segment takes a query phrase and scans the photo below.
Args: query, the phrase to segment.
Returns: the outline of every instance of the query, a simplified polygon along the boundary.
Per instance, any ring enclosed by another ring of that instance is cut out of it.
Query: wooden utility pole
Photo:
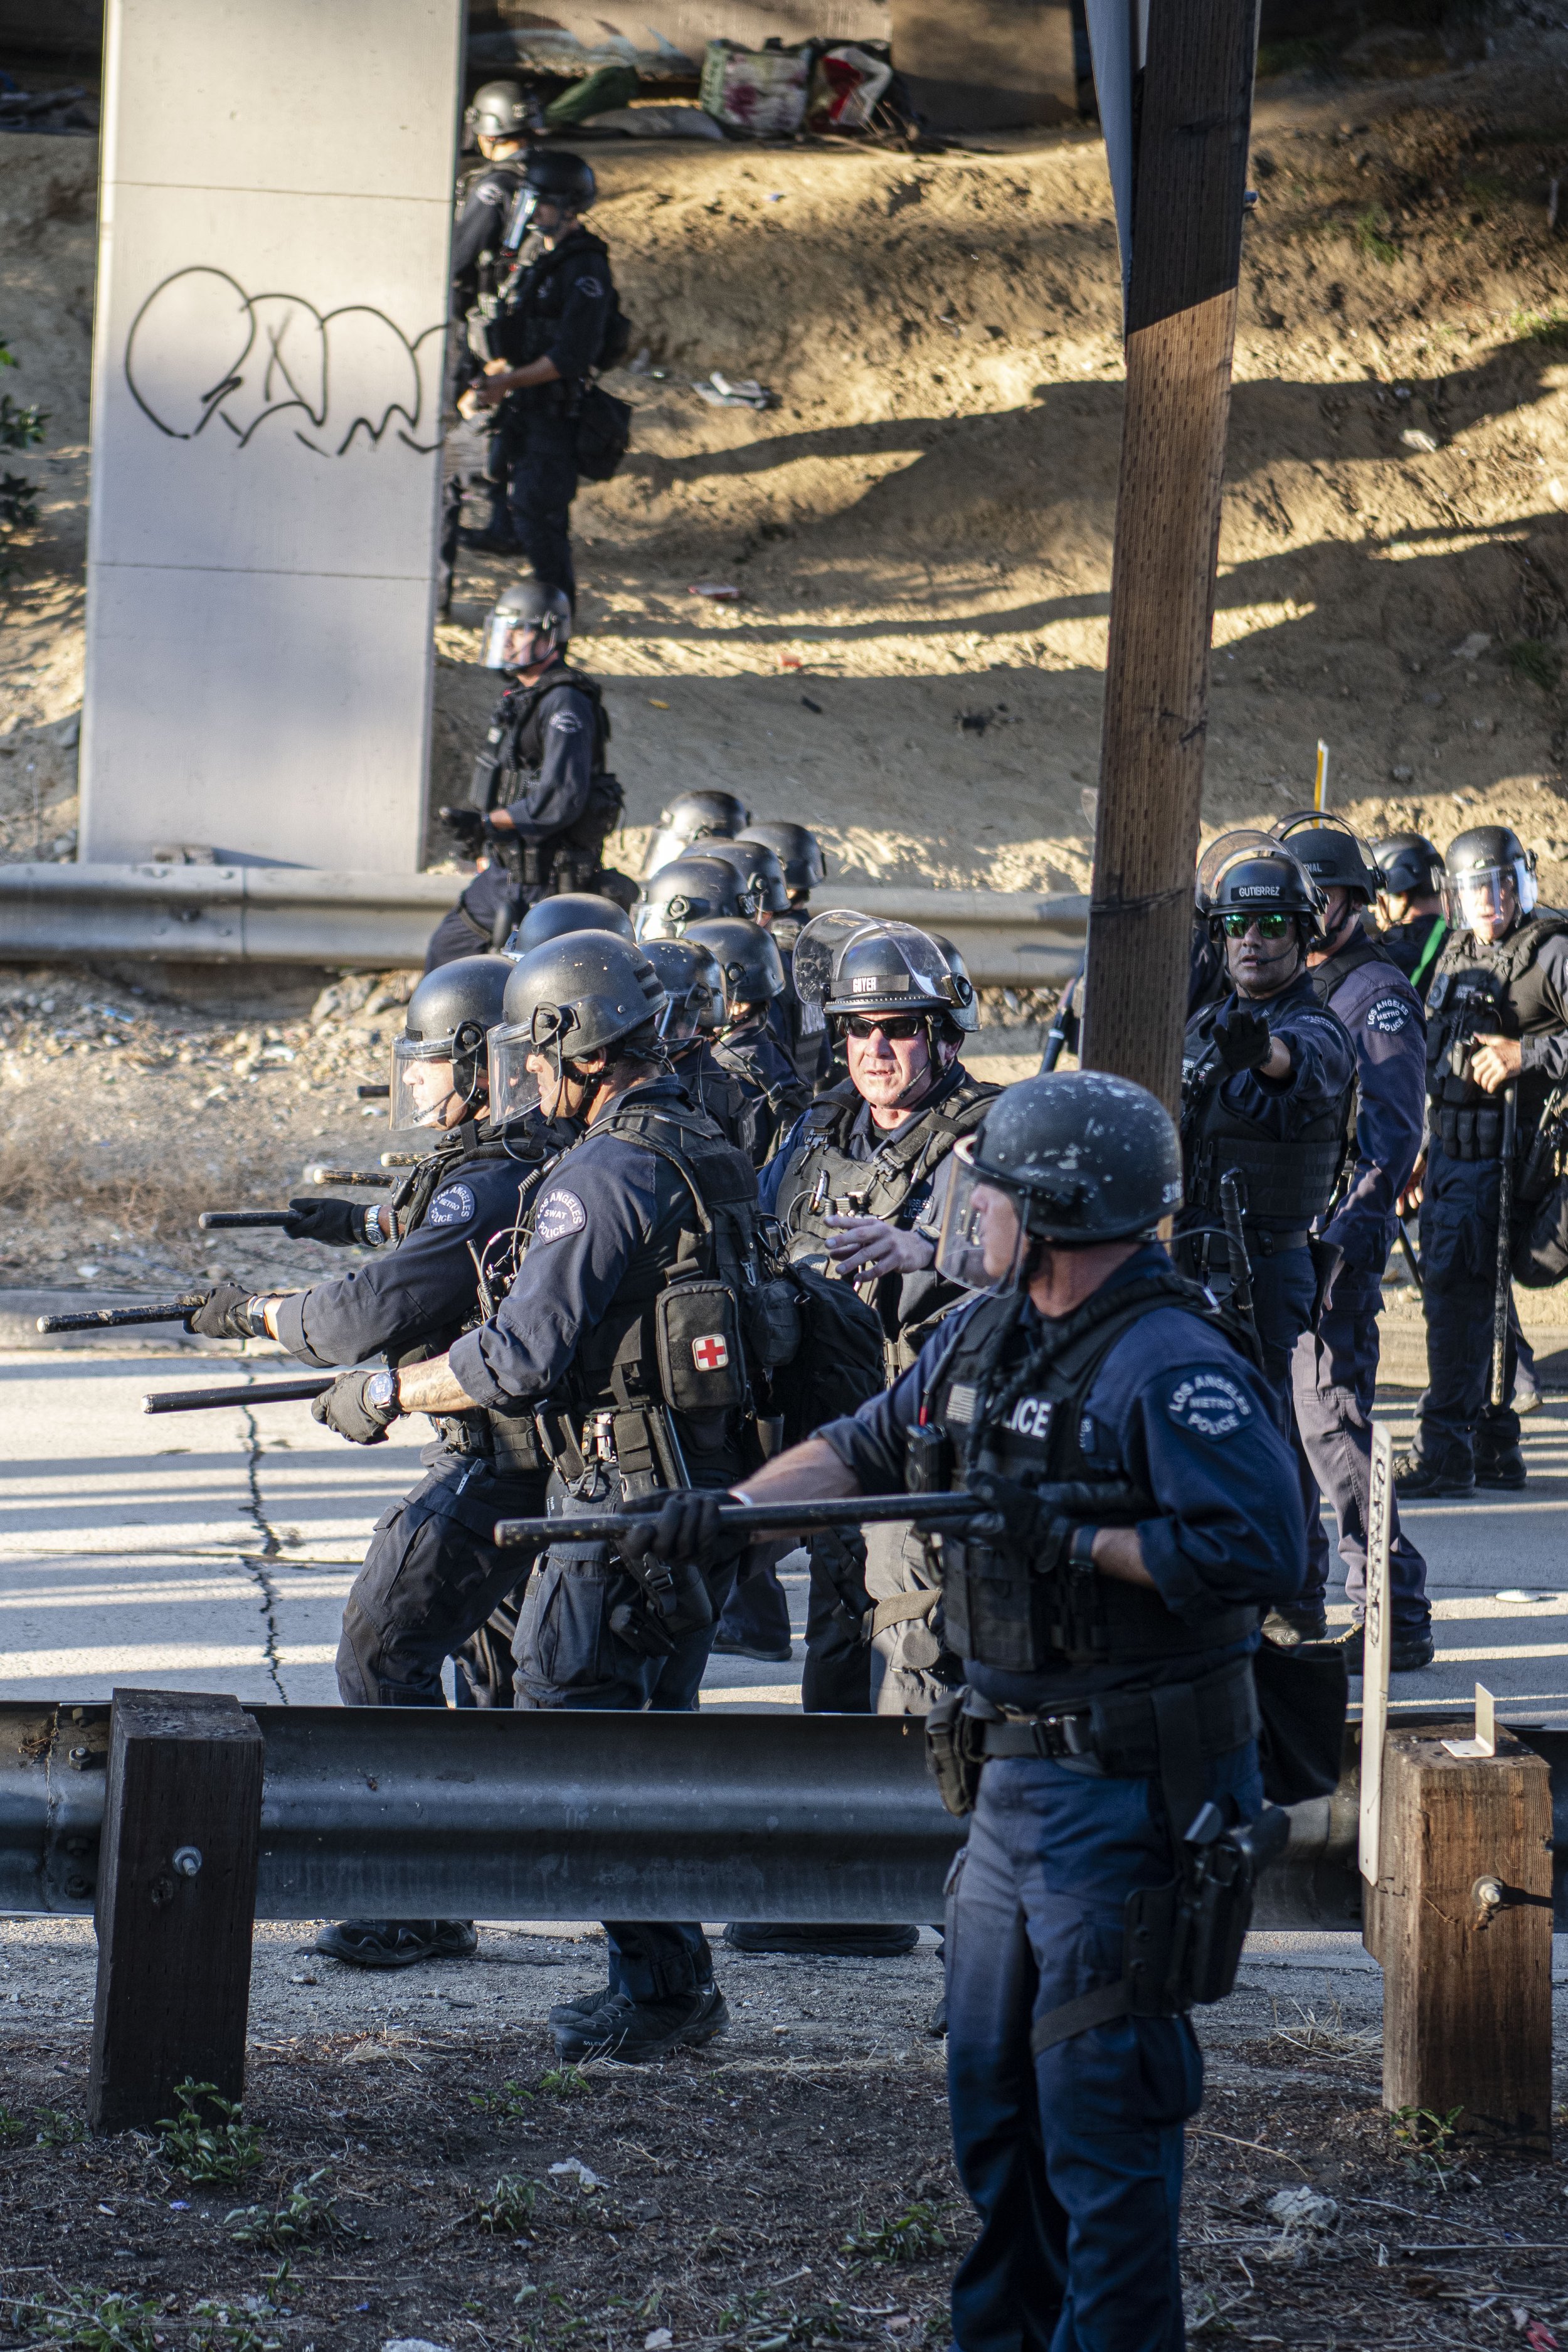
[[[1258,0],[1152,0],[1136,152],[1123,432],[1115,535],[1100,777],[1085,989],[1083,1065],[1136,1079],[1176,1109],[1204,765],[1207,678],[1256,45]]]

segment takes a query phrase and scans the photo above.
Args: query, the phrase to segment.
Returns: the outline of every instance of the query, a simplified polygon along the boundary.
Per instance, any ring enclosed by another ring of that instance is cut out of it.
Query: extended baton
[[[1424,1275],[1405,1222],[1396,1217],[1397,1237],[1409,1272],[1417,1287],[1424,1291]]]
[[[142,1403],[143,1413],[153,1414],[216,1409],[229,1405],[307,1401],[323,1393],[333,1385],[335,1376],[247,1385],[234,1383],[221,1387],[144,1394]]]
[[[211,1292],[200,1291],[174,1300],[135,1307],[111,1307],[66,1314],[40,1316],[37,1320],[37,1329],[41,1333],[121,1328],[163,1322],[182,1322],[204,1306]]]
[[[1516,1135],[1517,1086],[1511,1079],[1504,1087],[1494,1298],[1493,1334],[1489,1400],[1494,1408],[1502,1406],[1506,1401],[1506,1362],[1511,1301],[1510,1232],[1513,1190],[1513,1159]]]
[[[312,1163],[303,1170],[303,1181],[316,1186],[341,1184],[361,1187],[389,1189],[395,1188],[399,1180],[395,1176],[383,1171],[363,1171]]]
[[[721,1503],[717,1515],[721,1528],[750,1536],[907,1521],[934,1525],[988,1517],[990,1507],[977,1494],[953,1491],[754,1504]],[[651,1515],[621,1513],[581,1514],[500,1520],[492,1535],[498,1548],[561,1543],[597,1543],[651,1528]],[[1146,1515],[1156,1507],[1151,1500],[1129,1486],[1072,1482],[1036,1489],[1040,1505],[1063,1516],[1097,1518]]]
[[[204,1231],[245,1228],[279,1228],[288,1224],[295,1213],[291,1211],[209,1211],[199,1213],[197,1221],[198,1228]]]

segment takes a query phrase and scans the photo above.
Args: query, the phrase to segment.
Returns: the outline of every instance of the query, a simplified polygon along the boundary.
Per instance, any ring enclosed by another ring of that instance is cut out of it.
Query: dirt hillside
[[[952,884],[1081,887],[1089,846],[1079,795],[1094,780],[1121,394],[1115,248],[1100,143],[1076,131],[917,155],[856,149],[595,145],[599,212],[650,371],[615,382],[637,408],[635,451],[619,478],[579,499],[584,659],[610,682],[616,758],[637,827],[680,782],[732,782],[761,813],[801,814],[826,832],[841,872]],[[1413,819],[1445,839],[1484,803],[1541,845],[1548,890],[1568,891],[1557,736],[1568,573],[1568,319],[1547,198],[1568,149],[1568,34],[1518,19],[1477,63],[1387,81],[1300,75],[1260,84],[1252,174],[1263,199],[1248,226],[1216,627],[1207,814],[1214,824],[1273,813],[1300,796],[1319,735],[1331,746],[1331,798],[1373,824]],[[10,856],[71,854],[94,206],[88,142],[0,140],[0,324],[21,362],[5,387],[51,411],[46,450],[25,462],[44,487],[43,519],[7,594],[0,738],[0,848]],[[440,646],[435,796],[460,783],[492,686],[474,664],[479,615],[503,570],[469,559]],[[767,413],[705,406],[691,385],[712,370],[760,378],[775,396]],[[738,587],[732,604],[690,594],[701,583]]]

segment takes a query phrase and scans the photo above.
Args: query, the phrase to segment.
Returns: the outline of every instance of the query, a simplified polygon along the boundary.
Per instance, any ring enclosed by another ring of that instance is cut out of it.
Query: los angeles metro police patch
[[[1409,1024],[1410,1007],[1402,998],[1389,995],[1375,1002],[1364,1016],[1366,1026],[1382,1034],[1396,1034]]]
[[[1229,1437],[1253,1418],[1253,1407],[1238,1383],[1222,1370],[1204,1369],[1183,1375],[1167,1403],[1167,1413],[1175,1424],[1203,1437],[1217,1440]]]
[[[475,1214],[476,1203],[474,1192],[467,1184],[459,1182],[447,1187],[436,1194],[430,1205],[426,1222],[432,1227],[449,1227],[467,1223]]]
[[[540,1203],[533,1228],[533,1240],[541,1244],[548,1244],[582,1231],[586,1223],[585,1211],[580,1199],[569,1190],[558,1187],[547,1193]]]

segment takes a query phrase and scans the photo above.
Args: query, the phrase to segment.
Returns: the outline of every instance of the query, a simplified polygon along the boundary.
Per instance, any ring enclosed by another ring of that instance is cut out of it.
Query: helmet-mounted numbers
[[[691,1342],[691,1352],[694,1364],[699,1370],[712,1371],[725,1369],[729,1362],[729,1351],[727,1340],[722,1334],[710,1334],[699,1338]]]

